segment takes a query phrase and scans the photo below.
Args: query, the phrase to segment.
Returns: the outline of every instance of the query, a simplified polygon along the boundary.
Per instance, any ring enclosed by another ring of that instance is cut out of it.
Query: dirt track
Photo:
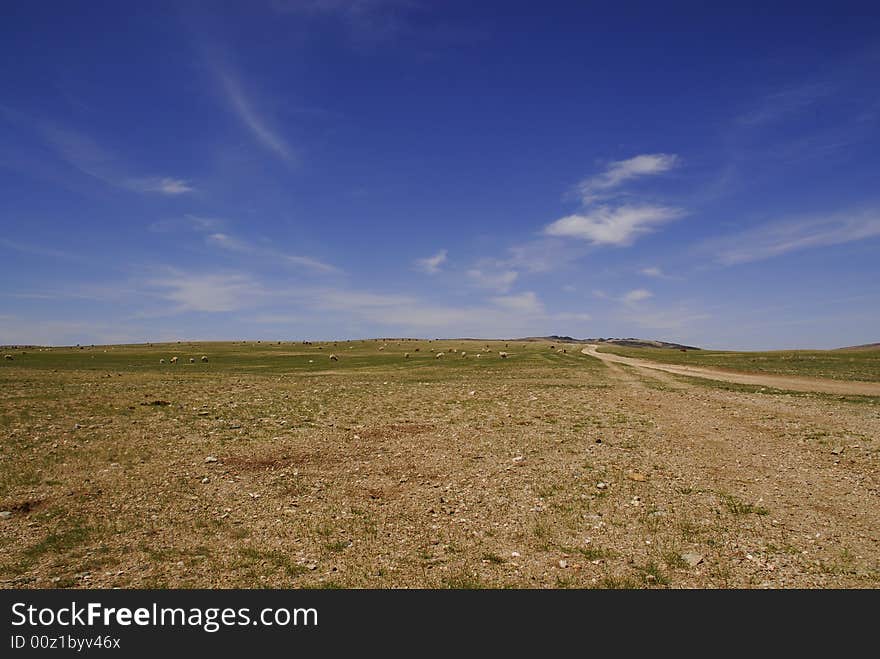
[[[867,382],[839,381],[823,379],[741,373],[689,366],[665,364],[644,360],[625,357],[608,353],[600,353],[596,344],[590,344],[580,352],[607,362],[619,363],[636,367],[658,370],[678,375],[718,380],[735,383],[770,387],[783,390],[815,392],[843,395],[863,395],[880,396],[880,384]]]

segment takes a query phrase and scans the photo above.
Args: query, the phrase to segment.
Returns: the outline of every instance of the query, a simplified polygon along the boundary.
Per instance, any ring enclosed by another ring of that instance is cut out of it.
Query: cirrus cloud
[[[595,245],[606,245],[627,246],[631,244],[640,236],[653,230],[656,226],[678,218],[684,213],[680,210],[672,207],[643,205],[644,206],[624,206],[616,207],[602,206],[577,214],[570,215],[555,221],[545,228],[545,234],[560,237],[570,237],[589,241]]]

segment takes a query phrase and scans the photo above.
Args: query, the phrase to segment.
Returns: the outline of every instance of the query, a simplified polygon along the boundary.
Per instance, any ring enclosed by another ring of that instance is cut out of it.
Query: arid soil
[[[434,360],[438,341],[415,354],[411,343],[389,343],[385,349],[335,347],[342,358],[330,368],[326,351],[310,345],[287,349],[292,360],[320,359],[320,370],[265,368],[266,373],[226,369],[219,347],[199,346],[211,355],[211,364],[158,367],[159,349],[140,370],[35,369],[22,358],[0,368],[0,511],[0,579],[5,587],[556,588],[878,588],[880,576],[880,399],[822,394],[761,392],[758,388],[691,379],[580,355],[580,346],[500,345],[476,359],[481,346],[458,341],[459,352]]]

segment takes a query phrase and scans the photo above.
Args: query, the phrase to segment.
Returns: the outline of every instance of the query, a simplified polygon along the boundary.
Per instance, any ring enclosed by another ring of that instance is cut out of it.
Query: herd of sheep
[[[434,359],[442,359],[446,353],[458,353],[457,348],[450,348],[445,351],[436,352]],[[339,358],[334,352],[328,355],[330,361],[338,362]],[[510,355],[505,351],[499,351],[498,356],[502,359],[507,359]],[[178,362],[179,358],[177,356],[170,358],[169,363],[174,364]],[[406,359],[410,359],[411,354],[407,352],[402,356]],[[208,362],[208,357],[203,355],[200,362]],[[467,352],[463,351],[459,353],[462,358],[467,357]],[[483,353],[477,353],[473,356],[477,358],[483,358]],[[193,365],[196,359],[191,357],[188,362]],[[166,360],[162,357],[159,361],[160,364],[165,364]],[[384,351],[386,346],[379,346],[378,351]],[[312,345],[312,342],[304,341],[302,345]],[[493,351],[487,347],[484,353],[492,353]],[[6,359],[12,359],[12,355],[6,355]],[[419,352],[421,348],[415,347],[414,351]],[[565,349],[560,348],[558,352],[566,352]],[[323,349],[323,346],[318,346],[319,349]],[[551,345],[551,350],[556,348]],[[314,363],[312,359],[308,363]]]
[[[178,363],[179,359],[177,356],[169,358],[169,364],[174,364]],[[203,355],[200,361],[204,363],[208,363],[208,357]],[[189,357],[189,364],[194,364],[196,360],[192,357]],[[164,365],[167,361],[163,358],[160,358],[159,363]]]
[[[442,359],[446,353],[458,353],[457,348],[450,348],[444,351],[437,352],[434,357],[436,359]],[[554,345],[550,345],[550,349],[564,354],[568,351],[564,348],[558,348]],[[505,351],[499,351],[498,356],[502,359],[507,359],[510,355]],[[333,362],[338,362],[339,358],[334,352],[329,355],[329,360]],[[179,362],[179,357],[175,356],[169,359],[167,363],[174,364]],[[204,355],[199,359],[203,363],[208,363],[208,357]],[[12,360],[15,358],[10,354],[5,354],[3,359]],[[195,364],[197,360],[193,357],[188,358],[189,364]],[[410,359],[411,355],[409,351],[402,356],[406,359]],[[463,351],[459,353],[462,358],[466,358],[468,353]],[[474,355],[477,359],[483,357],[483,353],[477,353]],[[491,353],[492,351],[487,345],[484,353]],[[166,358],[160,358],[159,363],[166,364]],[[312,342],[304,341],[302,345],[312,345]],[[378,349],[383,352],[386,346],[382,345]],[[413,352],[419,352],[421,348],[415,347]],[[308,361],[313,364],[313,359]],[[318,346],[320,350],[324,346]]]

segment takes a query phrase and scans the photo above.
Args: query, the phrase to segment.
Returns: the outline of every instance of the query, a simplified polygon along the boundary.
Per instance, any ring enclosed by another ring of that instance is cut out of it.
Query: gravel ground
[[[556,346],[552,361],[527,360],[514,348],[506,361],[489,354],[467,369],[440,368],[427,353],[417,366],[346,369],[289,373],[169,372],[34,371],[16,363],[5,368],[0,414],[0,577],[5,587],[539,588],[876,588],[880,583],[880,402],[875,398],[763,391],[600,362],[572,348],[560,355]]]

